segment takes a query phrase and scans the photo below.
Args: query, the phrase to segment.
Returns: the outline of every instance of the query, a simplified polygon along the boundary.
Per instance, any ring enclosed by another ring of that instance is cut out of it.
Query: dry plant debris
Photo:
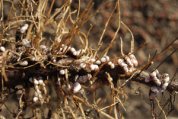
[[[157,96],[167,91],[172,99],[178,90],[178,84],[170,79],[169,74],[165,73],[161,74],[157,69],[151,72],[147,70],[153,63],[153,60],[157,55],[150,57],[147,63],[141,64],[136,57],[134,50],[134,38],[132,32],[126,24],[122,21],[120,13],[120,1],[118,0],[106,23],[98,43],[98,49],[92,49],[89,44],[88,34],[81,29],[90,18],[90,13],[93,5],[92,1],[88,2],[84,9],[81,10],[82,1],[78,0],[78,8],[73,11],[72,6],[73,0],[67,0],[62,2],[59,8],[53,9],[55,0],[50,1],[44,0],[37,1],[33,0],[24,0],[10,1],[1,1],[0,48],[1,89],[0,108],[2,113],[0,113],[1,118],[31,118],[82,118],[86,119],[93,118],[107,118],[111,119],[124,118],[123,111],[128,112],[124,104],[128,98],[125,89],[129,83],[133,81],[138,83],[138,85],[146,85],[150,90],[148,97],[151,103],[152,109],[151,113],[153,118],[157,118],[155,102],[166,119],[167,114],[159,103]],[[124,40],[120,35],[120,53],[121,55],[114,58],[110,57],[108,53],[112,47],[121,28],[129,32],[131,36],[130,47],[130,51],[125,53],[124,44]],[[108,46],[103,51],[103,36],[114,12],[117,12],[117,28],[115,33],[111,33],[113,37]],[[7,3],[10,7],[8,14],[3,14]],[[15,104],[12,109],[8,107],[11,98]],[[106,97],[109,92],[110,97]],[[170,99],[170,103],[175,102]],[[108,93],[104,94],[106,90]]]

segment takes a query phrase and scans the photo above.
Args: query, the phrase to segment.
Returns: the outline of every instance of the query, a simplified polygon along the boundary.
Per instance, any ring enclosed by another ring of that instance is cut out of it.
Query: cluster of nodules
[[[151,92],[155,94],[157,94],[161,92],[164,92],[168,86],[170,82],[169,74],[165,73],[164,74],[160,74],[158,70],[156,70],[149,74],[149,77],[145,78],[145,82],[149,83],[147,82],[153,82],[155,85],[151,87]]]
[[[95,71],[99,69],[102,64],[107,65],[112,69],[113,69],[117,66],[119,66],[123,69],[125,73],[130,73],[134,71],[138,65],[138,62],[136,58],[133,54],[129,54],[122,58],[119,58],[117,61],[117,63],[112,61],[109,56],[105,55],[102,57],[97,59],[95,58],[91,58],[86,62],[84,62],[80,63],[80,67],[84,69],[90,67],[88,68],[92,71]],[[89,63],[89,67],[88,65]]]
[[[21,59],[20,55],[17,59],[19,65],[23,66],[27,66],[28,65],[28,61],[26,60],[21,61],[20,59]],[[4,46],[0,46],[0,58],[4,56],[2,54],[6,52],[4,51],[8,51]],[[15,56],[14,54],[13,56]],[[0,62],[1,62],[1,61],[0,60]]]
[[[50,51],[51,49],[45,45],[41,44],[40,47],[41,51],[45,51],[44,52],[45,55],[41,56],[43,57],[38,58],[36,54],[35,55],[36,51],[32,52],[31,53],[31,57],[30,57],[32,61],[41,61],[40,58],[43,58],[42,61],[51,60],[51,62],[55,63],[59,63],[61,65],[59,60],[61,59],[57,57],[60,55],[64,55],[64,54],[69,57],[80,59],[81,62],[78,63],[80,68],[92,71],[96,71],[99,70],[101,65],[106,65],[110,66],[111,69],[113,69],[117,66],[119,65],[124,71],[124,73],[130,73],[134,71],[138,65],[138,62],[135,56],[132,54],[125,55],[123,58],[119,58],[117,61],[117,63],[112,61],[109,56],[105,55],[100,58],[90,56],[86,54],[86,50],[82,49],[80,49],[76,50],[74,47],[66,45],[61,43],[60,46],[60,48],[56,51],[56,54],[51,56],[51,58],[48,58],[49,53],[51,55]],[[29,27],[29,26],[26,22],[19,30],[21,34],[25,34]],[[19,65],[24,66],[28,66],[29,64],[27,60],[20,61],[19,59],[18,63]],[[30,41],[27,39],[22,39],[22,44],[26,46],[30,46]],[[4,51],[4,49],[2,47],[0,50]],[[85,53],[86,55],[86,56],[84,55]],[[42,52],[41,53],[43,54]]]
[[[48,99],[46,86],[42,78],[40,77],[38,78],[31,78],[30,81],[33,82],[34,86],[34,91],[35,89],[33,100],[33,102],[37,103],[41,103],[42,104],[47,102],[47,98]]]
[[[63,89],[65,89],[74,93],[78,93],[81,89],[82,88],[81,84],[80,84],[83,79],[83,82],[85,82],[89,81],[91,83],[93,82],[89,79],[92,79],[92,72],[99,71],[102,66],[106,66],[106,65],[110,67],[110,69],[113,69],[117,67],[122,68],[123,71],[124,69],[124,73],[131,73],[135,70],[138,65],[138,62],[136,58],[133,54],[129,54],[124,57],[117,60],[117,63],[111,60],[109,56],[105,55],[100,58],[89,57],[85,56],[81,57],[80,58],[78,63],[76,63],[76,66],[79,66],[79,68],[84,70],[89,73],[87,74],[89,75],[79,76],[76,74],[74,83],[72,84],[67,83]],[[59,72],[60,78],[58,78],[58,84],[62,86],[61,81],[63,80],[62,78],[68,79],[66,77],[66,75],[70,74],[70,71],[69,73],[67,68],[65,69],[60,69]],[[75,64],[74,62],[73,65]]]
[[[69,46],[65,44],[60,43],[60,47],[54,55],[62,55],[67,53],[72,56],[77,57],[81,56],[84,52],[85,54],[85,50],[83,49],[76,50],[74,47]],[[40,47],[41,54],[49,55],[52,49],[51,47],[44,44],[40,44],[39,49]],[[31,47],[31,41],[29,39],[25,38],[24,37],[21,41],[22,45],[26,47]],[[24,24],[19,30],[21,34],[25,34],[29,27],[29,25],[28,24]],[[56,63],[57,61],[56,57],[53,57],[51,58],[52,62]],[[34,57],[31,59],[34,61],[38,61],[38,58]],[[23,66],[26,66],[24,65],[23,64],[22,62],[22,65]],[[36,53],[36,52],[37,51],[33,52]],[[44,56],[43,58],[45,58]]]
[[[62,78],[60,78],[58,77],[57,85],[65,92],[68,93],[66,92],[73,93],[79,93],[82,88],[82,85],[78,82],[77,81],[74,83],[69,82],[71,83],[60,83],[62,82]]]
[[[68,76],[67,78],[68,72],[68,70],[66,69],[61,69],[60,71],[59,69],[59,74],[60,76],[58,77],[57,84],[64,92],[75,93],[79,93],[82,88],[82,85],[80,84],[85,83],[86,83],[88,80],[89,82],[92,77],[92,75],[90,74],[88,74],[81,76],[78,75],[74,76],[74,81],[70,81],[69,78]]]
[[[118,63],[120,67],[121,66],[126,73],[130,73],[134,71],[138,65],[138,62],[136,58],[133,54],[129,54],[122,59],[118,59]]]
[[[81,61],[80,66],[79,64],[80,68],[92,71],[96,71],[99,70],[99,66],[106,63],[113,69],[115,67],[114,63],[111,62],[109,56],[106,55],[104,56],[99,59],[94,58],[92,57],[88,57],[87,60],[85,60]],[[80,57],[84,59],[87,57]]]
[[[79,56],[85,52],[83,49],[76,50],[74,47],[71,47],[64,44],[62,44],[59,50],[60,52],[58,53],[62,52],[63,53],[68,51],[72,53],[72,55],[77,57],[78,56]]]
[[[19,30],[21,34],[25,34],[29,27],[29,25],[27,23],[23,25]],[[27,47],[28,47],[32,46],[29,44],[31,43],[29,39],[23,38],[22,40],[22,44]]]

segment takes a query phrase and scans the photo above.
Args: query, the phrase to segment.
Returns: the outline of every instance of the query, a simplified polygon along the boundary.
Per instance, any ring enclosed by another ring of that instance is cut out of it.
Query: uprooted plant
[[[80,0],[79,1],[79,6],[77,10],[72,11],[71,6],[72,0],[68,0],[59,8],[52,12],[53,5],[55,0],[53,0],[48,7],[48,0],[41,0],[37,2],[32,0],[30,1],[26,0],[22,1],[19,0],[18,3],[15,3],[8,1],[12,6],[6,20],[2,14],[0,29],[3,33],[0,33],[0,46],[1,90],[0,106],[1,110],[9,110],[5,103],[10,95],[16,95],[17,108],[14,112],[9,112],[16,118],[24,117],[28,113],[26,110],[30,107],[33,111],[32,117],[37,117],[46,115],[44,109],[48,108],[47,117],[60,118],[76,118],[80,117],[85,118],[91,117],[96,118],[102,117],[107,118],[122,118],[122,110],[125,110],[124,103],[126,100],[127,96],[124,89],[128,83],[133,81],[148,86],[150,90],[149,96],[152,108],[152,114],[153,118],[157,118],[154,110],[157,103],[166,119],[166,113],[159,104],[157,96],[166,91],[170,92],[170,97],[174,99],[175,93],[178,89],[178,84],[171,79],[168,73],[159,73],[157,68],[151,72],[147,71],[148,67],[153,64],[153,61],[157,54],[150,58],[146,64],[140,64],[138,59],[136,58],[134,50],[134,38],[132,33],[128,26],[120,19],[120,11],[119,0],[117,4],[106,24],[98,43],[98,48],[94,50],[89,46],[89,41],[86,33],[81,30],[82,27],[89,18],[89,13],[93,4],[89,2],[84,10],[80,12]],[[122,38],[119,39],[120,43],[121,55],[115,58],[108,57],[108,52],[111,48],[121,27],[125,28],[132,35],[130,49],[129,53],[124,53],[124,42]],[[106,49],[101,52],[102,41],[105,31],[115,10],[118,14],[118,27],[113,38]],[[110,99],[104,97],[105,99],[97,93],[102,91],[107,90],[110,96]],[[16,8],[17,4],[21,4],[22,8]],[[78,39],[76,43],[73,42],[75,36]],[[3,12],[3,1],[1,7]],[[168,100],[172,103],[175,100]],[[74,48],[74,44],[78,46]]]

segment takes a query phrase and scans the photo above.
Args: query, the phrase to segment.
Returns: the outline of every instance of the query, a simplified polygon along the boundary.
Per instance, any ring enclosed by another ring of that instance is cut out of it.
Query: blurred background
[[[140,66],[144,65],[148,60],[149,56],[152,57],[155,53],[159,54],[154,60],[154,64],[148,70],[152,71],[162,62],[158,69],[161,73],[169,73],[171,78],[178,80],[178,76],[173,74],[178,73],[178,51],[176,51],[170,56],[169,56],[174,50],[178,48],[178,41],[174,40],[178,39],[178,0],[120,0],[120,5],[121,21],[125,23],[129,27],[133,34],[135,39],[135,54],[137,57]],[[87,21],[81,29],[87,34],[88,33],[89,44],[91,48],[95,49],[98,47],[97,44],[99,40],[106,23],[115,7],[116,3],[116,0],[93,0],[94,4],[90,12],[89,20]],[[123,111],[124,117],[127,119],[131,119],[134,117],[137,119],[147,119],[151,118],[151,108],[149,100],[149,88],[144,86],[137,83],[130,83],[125,90],[127,94],[127,99],[125,105],[126,111]],[[112,47],[110,51],[109,50],[109,55],[114,58],[121,55],[120,50],[120,37],[122,37],[124,45],[124,52],[125,54],[129,53],[130,49],[131,33],[121,24],[120,30]],[[100,52],[106,48],[109,44],[113,37],[118,27],[118,15],[116,9],[110,21],[105,34],[103,38],[103,44]],[[168,118],[171,119],[178,118],[178,96],[176,96],[173,106],[166,105],[164,109],[166,113],[173,109],[170,113]],[[166,93],[159,96],[159,99],[162,105],[163,105],[170,99],[168,91]],[[52,13],[63,4],[65,0],[55,0]],[[5,17],[8,13],[8,10],[10,6],[8,0],[4,0],[4,13]],[[85,9],[89,0],[81,0],[81,12]],[[72,10],[76,10],[78,7],[78,0],[73,0],[71,5]],[[166,48],[169,44],[174,41],[170,47]],[[49,6],[52,1],[49,0]],[[166,50],[162,53],[161,53],[165,48]],[[160,113],[158,110],[158,114]]]
[[[155,58],[154,63],[148,70],[153,71],[162,61],[162,63],[158,69],[161,73],[169,73],[171,78],[174,77],[174,79],[178,80],[178,76],[173,74],[178,73],[178,51],[176,51],[170,56],[171,52],[178,48],[178,41],[174,40],[178,39],[178,1],[174,0],[168,1],[170,0],[120,0],[120,6],[121,20],[129,27],[133,34],[135,39],[135,55],[136,55],[140,65],[144,64],[148,61],[149,55],[152,56],[156,51],[158,55],[163,50],[172,42],[175,41],[170,47],[165,50],[165,51]],[[139,84],[135,83],[131,83],[126,90],[128,94],[128,99],[125,104],[127,111],[123,112],[126,119],[131,119],[134,117],[138,119],[146,118],[147,119],[151,118],[151,108],[148,95],[149,91],[149,88]],[[97,42],[99,39],[106,23],[112,12],[116,4],[116,0],[93,0],[95,6],[92,8],[91,17],[89,21],[84,28],[88,29],[92,26],[89,37],[90,45],[94,50],[97,46]],[[114,44],[108,54],[113,57],[113,58],[120,55],[120,37],[122,37],[124,44],[124,52],[128,53],[130,49],[130,44],[131,36],[129,32],[121,24],[121,27]],[[116,11],[112,17],[103,39],[103,50],[107,47],[111,40],[113,38],[118,26],[118,15]],[[170,114],[169,119],[178,118],[178,97],[177,95],[173,107],[165,106],[165,112],[169,112],[170,108],[175,108]],[[168,99],[169,101],[169,94],[165,93],[158,98],[163,106]],[[85,8],[88,1],[84,0],[85,1],[81,1],[81,9]],[[78,4],[78,0],[75,0],[73,4],[73,8],[77,8]]]

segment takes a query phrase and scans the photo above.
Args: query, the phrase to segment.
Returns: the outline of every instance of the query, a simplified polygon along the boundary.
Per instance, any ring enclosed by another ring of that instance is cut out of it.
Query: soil
[[[121,20],[129,27],[133,34],[135,39],[135,53],[137,56],[140,65],[148,61],[148,55],[154,56],[153,55],[156,51],[158,54],[164,49],[173,41],[175,41],[172,46],[165,51],[161,54],[154,60],[154,64],[149,68],[150,71],[157,67],[161,62],[165,62],[158,68],[160,72],[165,72],[169,73],[172,78],[175,73],[178,73],[178,53],[177,51],[172,55],[168,57],[172,50],[178,48],[178,28],[177,30],[178,22],[178,0],[172,0],[171,2],[167,0],[163,1],[164,0],[139,0],[135,1],[125,0],[121,0],[120,3],[121,16]],[[128,95],[128,99],[126,105],[125,105],[127,110],[124,114],[126,119],[131,119],[134,117],[138,119],[146,118],[147,119],[151,118],[151,108],[148,96],[149,91],[148,87],[142,86],[135,83],[131,83],[127,91]],[[102,0],[94,0],[95,4],[92,12],[95,13],[97,8],[100,12],[95,14],[97,15],[92,16],[90,21],[93,26],[90,35],[91,44],[90,45],[94,48],[96,48],[96,40],[100,37],[102,30],[114,7],[114,2]],[[109,52],[111,56],[115,57],[120,55],[120,41],[119,37],[122,37],[124,42],[124,49],[125,53],[128,53],[130,49],[130,41],[131,37],[128,31],[125,30],[121,24],[121,29],[120,34],[116,37],[116,41]],[[113,37],[118,25],[117,24],[118,15],[115,12],[110,22],[103,40],[104,44],[106,44],[104,48],[107,47]],[[174,106],[174,110],[170,114],[169,118],[173,117],[178,118],[178,97],[177,95],[175,101]],[[163,105],[168,96],[167,94],[160,96],[160,99],[164,97],[165,99],[161,100]],[[169,111],[168,107],[164,110]],[[176,74],[175,79],[178,78]]]
[[[155,53],[159,54],[154,60],[154,64],[148,70],[153,71],[156,67],[161,73],[169,73],[170,77],[173,77],[173,79],[178,79],[177,75],[173,75],[178,72],[178,52],[176,51],[170,56],[171,52],[178,48],[178,40],[176,41],[174,40],[178,39],[178,1],[176,0],[136,0],[138,1],[130,0],[120,0],[120,5],[121,21],[125,23],[129,27],[133,34],[135,41],[135,47],[134,52],[137,57],[140,67],[148,61],[149,57],[152,57]],[[151,119],[151,109],[149,97],[149,88],[143,85],[138,84],[133,82],[128,84],[125,90],[127,97],[126,101],[124,104],[125,109],[121,110],[123,114],[125,119],[134,119],[132,118],[141,119]],[[115,5],[115,0],[93,0],[94,6],[92,7],[89,19],[81,29],[83,31],[87,33],[89,30],[88,40],[89,38],[89,44],[92,49],[96,49],[98,47],[97,44],[99,40],[106,23],[114,9]],[[130,49],[131,34],[122,24],[120,30],[116,38],[116,39],[112,46],[111,50],[109,51],[109,55],[113,58],[117,57],[121,55],[120,48],[120,37],[122,37],[124,45],[124,52],[125,54],[129,53]],[[105,48],[107,48],[113,37],[118,27],[118,14],[115,10],[107,28],[103,40],[103,44],[100,53],[102,53]],[[178,118],[178,96],[176,96],[175,101],[172,108],[175,108],[169,113],[168,119]],[[169,94],[167,91],[166,93],[159,95],[160,104],[164,105],[169,98]],[[53,10],[61,6],[64,1],[55,1]],[[88,2],[87,0],[81,0],[81,11],[84,10]],[[73,0],[72,9],[78,9],[78,0]],[[17,104],[15,104],[10,100],[7,105],[10,105],[15,108]],[[167,114],[170,110],[171,106],[166,106],[164,109]],[[5,8],[5,13],[9,12],[8,11],[8,4]],[[175,41],[168,49],[167,46],[173,41]],[[162,61],[162,64],[157,68],[157,67]],[[48,32],[54,32],[49,30]],[[110,95],[107,95],[109,99]],[[160,118],[164,118],[161,115]],[[89,31],[90,27],[92,29]],[[77,41],[76,44],[77,47]]]

